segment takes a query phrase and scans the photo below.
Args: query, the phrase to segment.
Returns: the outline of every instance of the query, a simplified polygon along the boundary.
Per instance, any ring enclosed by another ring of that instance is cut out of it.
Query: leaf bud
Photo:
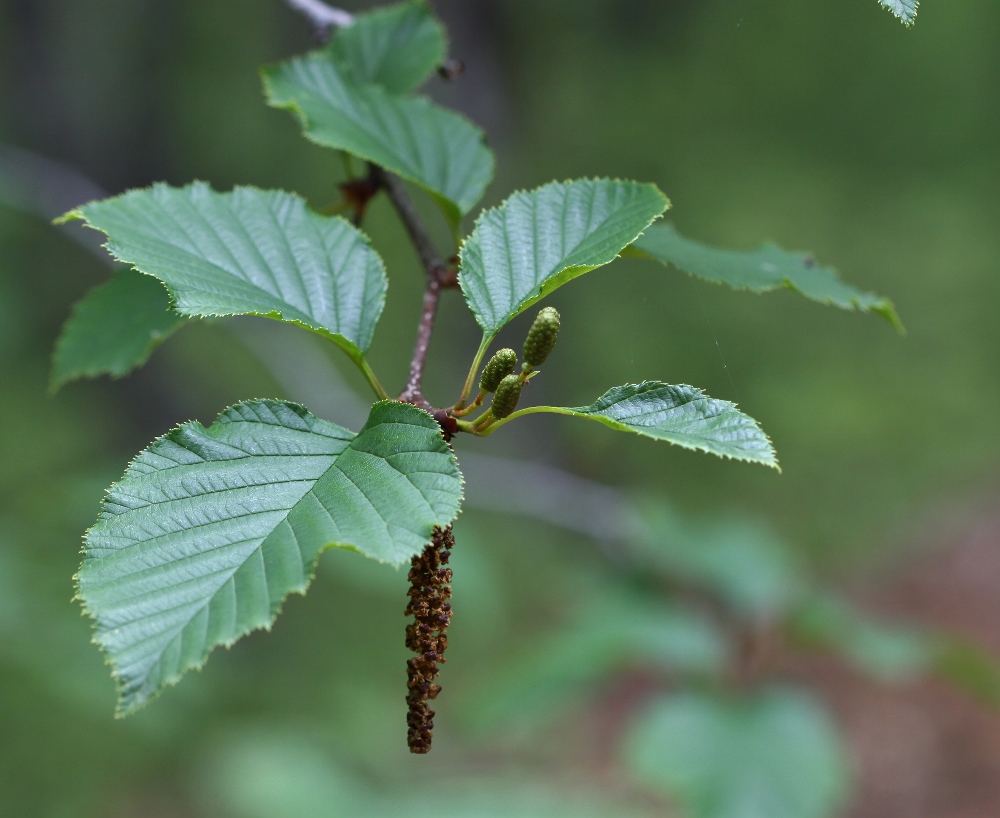
[[[497,387],[491,408],[494,418],[499,419],[506,418],[514,412],[520,398],[522,387],[522,380],[517,375],[506,375]]]
[[[480,388],[487,392],[495,392],[503,379],[514,372],[517,364],[517,356],[515,351],[509,348],[498,350],[484,368],[480,381]]]
[[[532,367],[540,366],[547,358],[555,345],[560,327],[560,316],[556,309],[547,306],[540,311],[528,333],[524,346],[524,355],[527,364]]]

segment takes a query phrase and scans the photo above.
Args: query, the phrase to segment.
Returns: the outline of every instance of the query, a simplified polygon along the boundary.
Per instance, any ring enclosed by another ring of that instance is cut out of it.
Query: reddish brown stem
[[[422,382],[442,288],[457,286],[457,275],[440,258],[428,231],[400,179],[381,168],[372,166],[372,175],[386,192],[398,213],[425,269],[427,280],[427,285],[423,301],[423,307],[406,386],[398,399],[403,402],[412,403],[433,413],[433,409],[422,393]]]
[[[429,277],[423,301],[423,308],[406,387],[399,397],[400,401],[415,404],[431,412],[431,406],[422,394],[422,381],[435,321],[442,286],[437,276]]]

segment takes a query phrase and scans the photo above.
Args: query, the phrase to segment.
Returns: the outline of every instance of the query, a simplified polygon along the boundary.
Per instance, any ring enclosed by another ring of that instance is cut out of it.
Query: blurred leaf
[[[772,445],[755,420],[737,410],[735,405],[726,401],[711,399],[699,389],[685,385],[675,386],[656,381],[648,381],[640,384],[629,384],[611,389],[590,406],[573,408],[544,406],[529,407],[514,413],[507,420],[539,412],[549,412],[594,420],[616,430],[631,432],[686,448],[714,454],[722,457],[762,464],[779,468]],[[500,428],[502,421],[492,428]]]
[[[241,818],[353,818],[373,798],[358,776],[354,776],[331,761],[326,754],[302,735],[288,731],[269,731],[258,728],[239,732],[222,741],[202,767],[202,790],[211,814],[222,814]]]
[[[382,261],[362,233],[341,218],[321,216],[307,209],[304,200],[292,194],[239,187],[230,193],[217,193],[202,182],[179,188],[160,184],[80,207],[63,218],[78,219],[109,236],[108,251],[117,259],[161,280],[171,293],[174,308],[183,315],[203,317],[245,314],[274,318],[304,326],[332,339],[357,361],[369,347],[384,304],[387,281]]]
[[[801,644],[835,650],[856,668],[881,680],[894,683],[914,680],[918,677],[933,674],[991,706],[1000,706],[1000,659],[969,640],[930,629],[902,624],[890,624],[874,618],[852,605],[849,601],[831,594],[817,594],[809,599],[796,611],[789,624],[789,635]]]
[[[611,262],[670,205],[655,185],[607,179],[566,182],[553,182],[531,192],[517,192],[499,207],[488,209],[479,216],[474,231],[462,247],[460,281],[467,302],[488,339],[495,335],[507,322],[557,288],[583,274]]]
[[[919,4],[918,0],[879,0],[881,6],[888,9],[908,26],[912,26],[915,21]]]
[[[796,691],[771,689],[745,699],[729,699],[694,693],[661,698],[637,719],[626,747],[626,761],[638,779],[676,799],[688,818],[824,818],[834,814],[848,788],[845,756],[835,729],[827,713],[811,699]]]
[[[294,112],[303,127],[306,137],[318,144],[345,151],[379,165],[423,187],[435,198],[454,226],[480,200],[493,176],[494,160],[481,130],[458,114],[440,107],[423,97],[403,97],[390,94],[379,85],[360,85],[350,80],[341,64],[326,50],[262,69],[265,91],[269,105]]]
[[[446,33],[424,0],[416,0],[356,16],[352,25],[338,29],[328,46],[332,56],[343,64],[357,84],[379,84],[391,93],[400,94],[412,91],[423,83],[445,59],[447,48]]]
[[[607,595],[588,599],[567,625],[543,639],[527,653],[512,662],[501,687],[491,682],[487,695],[477,703],[472,719],[479,728],[492,730],[501,724],[509,726],[518,722],[529,721],[534,725],[580,703],[579,698],[593,693],[608,676],[629,669],[648,669],[684,675],[717,674],[725,668],[728,650],[724,637],[710,620],[691,611],[642,600],[631,594]]]
[[[86,536],[84,562],[78,577],[79,593],[88,612],[97,620],[97,641],[108,654],[119,682],[121,713],[132,712],[191,667],[201,667],[214,645],[229,645],[256,628],[269,627],[289,592],[305,593],[321,551],[335,547],[348,548],[380,561],[398,565],[423,549],[435,526],[447,526],[459,512],[462,476],[435,420],[412,405],[386,401],[377,404],[359,435],[315,417],[292,403],[253,400],[227,409],[210,429],[190,421],[159,439],[133,461],[121,482],[109,489],[99,520]]]
[[[645,527],[640,533],[637,546],[651,566],[677,580],[712,592],[728,603],[739,614],[770,617],[783,613],[803,592],[806,582],[791,552],[777,538],[773,531],[756,521],[736,518],[718,521],[688,521],[678,516],[663,502],[648,503],[643,510]]]
[[[753,251],[736,251],[717,249],[683,237],[669,224],[654,225],[631,246],[629,254],[673,265],[690,274],[714,283],[726,284],[734,288],[759,293],[785,288],[795,291],[815,301],[849,310],[872,311],[882,315],[899,330],[903,329],[892,302],[882,297],[860,290],[842,282],[833,268],[819,266],[809,253],[785,251],[773,244],[765,244]]]
[[[70,380],[107,374],[119,378],[147,361],[154,349],[180,327],[184,319],[170,310],[168,294],[160,282],[129,268],[124,268],[117,271],[111,279],[88,293],[75,307],[63,330],[55,349],[51,382],[53,392]]]
[[[381,764],[379,780],[340,764],[302,734],[258,730],[239,732],[220,744],[209,758],[198,765],[201,795],[207,814],[247,818],[454,818],[632,818],[649,813],[613,803],[607,795],[588,791],[586,785],[575,787],[572,795],[541,786],[525,777],[495,773],[482,779],[445,772],[422,771],[419,783],[399,785],[393,769]]]
[[[1000,659],[980,646],[961,638],[948,636],[939,636],[935,642],[932,664],[934,670],[940,677],[964,690],[972,696],[993,707],[1000,707]]]
[[[818,594],[808,599],[794,615],[789,625],[792,637],[806,643],[836,650],[858,669],[880,679],[891,682],[910,680],[930,670],[935,650],[935,637],[914,627],[894,625],[876,621],[854,608],[848,601],[830,594]]]

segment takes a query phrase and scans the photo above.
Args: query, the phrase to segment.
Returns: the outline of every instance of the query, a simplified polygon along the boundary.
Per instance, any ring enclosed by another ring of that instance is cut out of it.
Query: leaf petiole
[[[368,363],[366,358],[363,355],[358,357],[351,356],[351,357],[379,399],[384,400],[389,400],[391,399],[387,392],[381,384],[374,372]]]
[[[484,334],[481,344],[474,358],[466,380],[460,398],[453,408],[460,411],[464,406],[466,400],[471,393],[474,387],[476,377],[479,371],[483,359],[494,336],[489,334]]]

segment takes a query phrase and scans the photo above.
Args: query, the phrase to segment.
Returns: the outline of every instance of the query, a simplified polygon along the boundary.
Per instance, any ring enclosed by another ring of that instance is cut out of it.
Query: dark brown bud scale
[[[454,542],[450,526],[445,529],[436,528],[431,542],[421,554],[412,559],[409,577],[411,587],[408,593],[410,600],[405,612],[407,616],[413,616],[415,621],[406,627],[406,646],[418,656],[407,661],[408,745],[412,753],[423,754],[431,750],[435,711],[428,708],[427,701],[436,698],[442,687],[434,682],[439,673],[438,665],[445,662],[444,653],[447,647],[446,631],[451,620],[451,588],[447,583],[451,581],[452,571],[442,566],[450,557]]]

